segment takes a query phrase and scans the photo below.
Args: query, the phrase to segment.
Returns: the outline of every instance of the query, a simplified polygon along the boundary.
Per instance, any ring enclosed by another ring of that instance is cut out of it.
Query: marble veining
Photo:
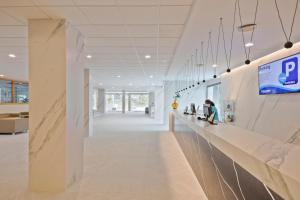
[[[30,90],[30,103],[29,110],[31,114],[29,128],[30,137],[29,144],[29,188],[34,191],[52,192],[63,191],[70,185],[80,180],[83,168],[83,152],[84,121],[83,117],[84,95],[84,76],[83,74],[85,65],[84,40],[82,34],[64,19],[30,19],[28,23],[29,33],[28,32],[29,48],[29,64],[30,68],[29,72]]]
[[[300,145],[300,141],[299,134],[295,134],[296,131],[300,129],[298,118],[300,110],[300,94],[263,95],[258,95],[258,66],[292,55],[300,51],[300,43],[296,43],[293,49],[288,50],[283,49],[254,61],[249,65],[242,66],[234,70],[229,74],[223,75],[217,81],[221,82],[221,93],[222,101],[234,100],[235,104],[235,121],[232,125],[236,126],[278,139],[284,142],[288,141],[292,138],[295,145]]]
[[[56,130],[64,121],[63,119],[64,119],[66,114],[65,103],[65,93],[63,93],[60,98],[58,98],[48,110],[43,117],[36,127],[30,134],[31,134],[30,141],[30,151],[29,153],[33,156],[37,156],[37,155],[51,138],[55,136]],[[41,137],[41,132],[43,132],[43,139],[39,138],[37,140],[37,136]]]
[[[196,120],[191,116],[185,116],[177,112],[173,112],[175,120],[184,124],[199,135],[194,141],[185,139],[186,143],[180,146],[184,146],[188,143],[194,143],[199,148],[205,144],[198,139],[203,138],[209,146],[209,154],[212,155],[211,161],[220,180],[224,182],[233,195],[233,199],[248,199],[250,194],[244,185],[245,177],[254,183],[259,185],[260,189],[259,194],[267,198],[276,199],[280,199],[280,195],[286,199],[294,200],[299,198],[300,194],[296,188],[300,185],[299,168],[299,164],[295,161],[300,152],[300,148],[296,145],[267,137],[257,133],[229,125],[223,124],[216,126],[211,126]],[[193,145],[189,144],[191,147],[183,147],[190,150],[184,150],[188,156],[187,159],[192,159],[203,158],[203,154],[204,149],[196,151],[192,151]],[[200,168],[198,180],[206,192],[209,186],[199,179],[205,179],[203,169]],[[178,134],[175,128],[175,133],[177,140],[184,140],[182,135],[191,135],[190,131],[186,134],[180,128]],[[195,166],[195,163],[199,163],[201,167],[204,162],[198,161],[190,161],[191,166]],[[224,160],[224,156],[230,158],[231,167],[229,165],[229,161]],[[264,184],[268,187],[270,191],[262,190]],[[190,156],[190,154],[202,154],[198,156]],[[219,191],[222,193],[222,186]],[[195,169],[198,171],[199,166]],[[226,194],[226,188],[224,190]],[[228,171],[231,168],[233,169]]]

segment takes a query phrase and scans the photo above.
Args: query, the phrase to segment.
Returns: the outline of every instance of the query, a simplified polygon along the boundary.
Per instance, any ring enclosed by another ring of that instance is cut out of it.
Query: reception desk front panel
[[[192,129],[183,121],[175,116],[173,119],[173,132],[181,148],[196,176],[206,195],[209,200],[281,200],[283,198],[269,188],[234,161],[213,145],[206,139]]]

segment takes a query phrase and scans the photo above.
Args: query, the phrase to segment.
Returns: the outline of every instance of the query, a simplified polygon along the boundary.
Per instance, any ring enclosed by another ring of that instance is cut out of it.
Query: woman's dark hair
[[[215,106],[214,102],[208,99],[206,99],[205,102],[205,104],[209,104],[211,106]]]

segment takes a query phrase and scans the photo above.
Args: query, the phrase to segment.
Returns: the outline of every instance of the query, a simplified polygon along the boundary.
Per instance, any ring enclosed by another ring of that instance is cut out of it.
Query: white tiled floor
[[[1,168],[0,173],[0,200],[79,200],[188,200],[198,200],[205,199],[201,188],[183,156],[173,135],[167,131],[163,131],[165,127],[158,124],[153,120],[142,115],[119,115],[111,114],[95,119],[95,135],[85,140],[85,149],[84,174],[81,182],[62,194],[33,194],[26,191],[27,177],[27,134],[12,136],[8,135],[0,136],[0,164]]]

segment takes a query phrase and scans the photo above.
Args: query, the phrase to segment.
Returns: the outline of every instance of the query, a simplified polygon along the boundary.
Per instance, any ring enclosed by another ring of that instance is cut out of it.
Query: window
[[[12,100],[13,100],[12,95],[12,81],[10,80],[0,80],[0,103],[13,103]]]
[[[123,97],[122,93],[108,93],[105,95],[106,107],[106,112],[122,112],[122,97]]]
[[[146,107],[150,106],[149,105],[149,94],[131,94],[131,111],[136,112],[144,112]]]
[[[29,101],[29,87],[28,83],[17,81],[0,79],[0,104],[15,103],[21,104],[24,103],[28,103]]]
[[[29,94],[28,86],[29,88],[28,83],[16,82],[14,82],[14,103],[28,103],[29,101],[29,95],[28,92]]]

